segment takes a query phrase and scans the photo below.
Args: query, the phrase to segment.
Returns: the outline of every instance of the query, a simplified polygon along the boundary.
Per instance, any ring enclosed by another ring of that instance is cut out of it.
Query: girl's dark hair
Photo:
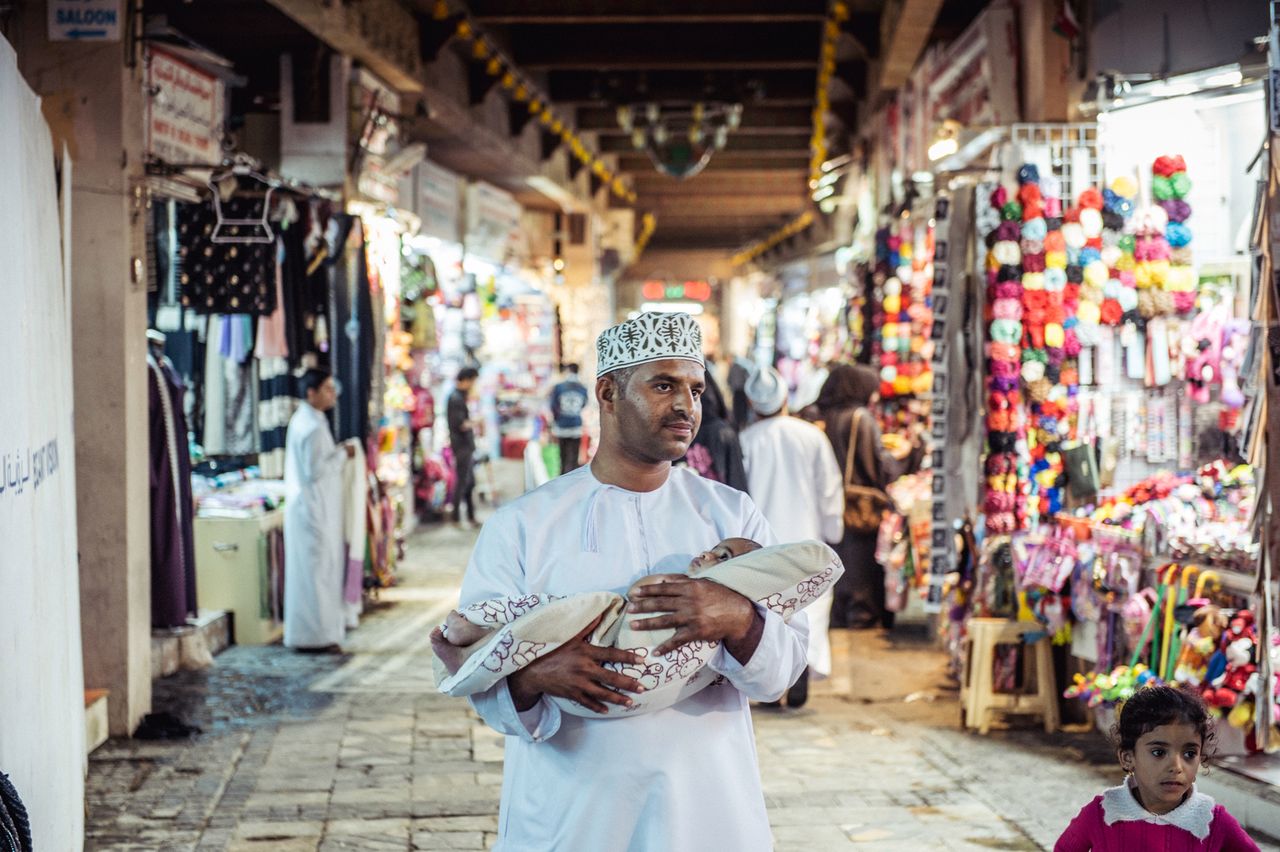
[[[1159,685],[1139,689],[1124,704],[1112,733],[1117,749],[1125,751],[1134,751],[1139,738],[1162,725],[1182,723],[1190,724],[1200,736],[1203,747],[1207,748],[1214,739],[1213,727],[1207,708],[1199,695],[1173,686]]]

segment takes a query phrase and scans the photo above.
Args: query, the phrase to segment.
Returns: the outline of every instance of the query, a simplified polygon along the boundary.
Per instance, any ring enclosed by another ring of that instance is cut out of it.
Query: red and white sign
[[[147,77],[148,81],[147,150],[153,156],[170,163],[220,163],[223,158],[222,144],[225,97],[224,84],[220,79],[158,49],[149,52]]]

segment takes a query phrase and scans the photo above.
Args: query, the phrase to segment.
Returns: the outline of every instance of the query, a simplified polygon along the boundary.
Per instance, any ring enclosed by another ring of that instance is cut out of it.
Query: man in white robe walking
[[[349,444],[335,445],[325,413],[335,406],[339,392],[331,374],[313,368],[304,374],[300,383],[305,399],[290,419],[286,437],[284,534],[285,540],[284,642],[287,647],[310,651],[336,651],[345,634],[344,586],[346,565],[343,537],[344,528],[342,479],[344,460],[354,455],[355,447]]]
[[[789,414],[786,383],[775,369],[767,367],[756,370],[745,383],[744,392],[759,419],[740,434],[749,493],[781,541],[785,542],[814,539],[837,545],[843,536],[843,480],[825,433],[816,426]],[[806,609],[809,621],[808,669],[786,693],[787,706],[798,708],[807,702],[809,674],[826,677],[831,673],[831,653],[828,626],[833,594],[829,591]]]
[[[640,664],[634,652],[590,646],[582,635],[471,700],[488,725],[507,735],[498,845],[499,850],[626,850],[630,852],[702,852],[709,849],[770,850],[772,843],[756,758],[748,699],[771,700],[783,694],[805,666],[806,623],[802,613],[789,622],[721,585],[683,575],[690,558],[723,538],[742,535],[769,546],[776,538],[747,495],[670,464],[684,455],[699,425],[704,372],[698,326],[689,316],[650,313],[605,331],[597,342],[598,374],[595,391],[601,418],[600,447],[591,464],[560,477],[500,509],[484,526],[464,578],[460,604],[527,593],[569,594],[591,590],[625,591],[640,577],[659,573],[669,578],[634,595],[628,612],[642,629],[675,629],[673,637],[654,651],[662,655],[690,642],[720,642],[720,650],[710,664],[718,681],[672,707],[646,714],[596,719],[563,714],[543,696],[567,697],[599,712],[607,704],[627,706],[641,685],[605,664]]]

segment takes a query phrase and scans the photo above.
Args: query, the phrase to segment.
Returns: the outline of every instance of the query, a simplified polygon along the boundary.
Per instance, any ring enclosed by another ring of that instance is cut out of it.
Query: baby
[[[750,539],[739,537],[730,537],[719,542],[710,549],[699,554],[690,561],[689,568],[690,573],[699,571],[761,548],[760,544]],[[454,610],[450,612],[441,628],[442,635],[449,644],[458,647],[469,646],[483,639],[492,633],[493,629],[474,624],[458,611]],[[656,578],[642,578],[632,588],[654,582],[662,582]]]

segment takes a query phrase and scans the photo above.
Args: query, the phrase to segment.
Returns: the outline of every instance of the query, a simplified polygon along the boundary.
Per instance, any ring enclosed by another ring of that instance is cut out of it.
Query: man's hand
[[[354,444],[349,442],[344,443],[344,447],[347,458],[354,458],[356,448]]]
[[[660,576],[662,581],[640,586],[632,590],[627,613],[665,613],[656,617],[631,621],[631,627],[640,630],[676,629],[673,637],[655,649],[654,654],[660,656],[693,641],[721,641],[739,662],[746,663],[753,654],[762,632],[763,620],[750,600],[725,586],[713,581],[673,574]]]
[[[564,645],[509,676],[508,684],[516,709],[521,712],[531,709],[542,695],[551,695],[572,700],[597,713],[607,712],[606,703],[627,707],[633,704],[632,699],[621,692],[641,693],[645,688],[636,680],[603,667],[605,663],[640,664],[642,659],[633,652],[596,646],[589,643],[587,638],[600,622],[599,618]]]

